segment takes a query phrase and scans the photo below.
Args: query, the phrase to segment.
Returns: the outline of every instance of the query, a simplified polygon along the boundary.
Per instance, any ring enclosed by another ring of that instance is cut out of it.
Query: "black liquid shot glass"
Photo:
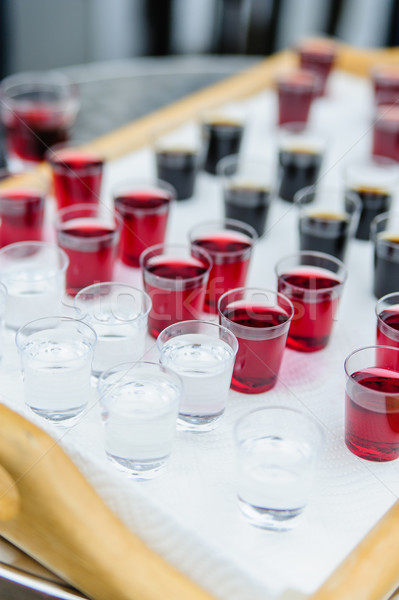
[[[221,110],[217,112],[215,111],[206,112],[201,116],[203,147],[203,170],[213,175],[217,175],[217,166],[220,160],[228,155],[239,154],[245,127],[245,123],[243,115]]]
[[[391,213],[387,212],[378,216],[372,221],[371,228],[371,238],[374,244],[374,276],[373,291],[376,298],[380,298],[388,294],[399,290],[399,213]]]

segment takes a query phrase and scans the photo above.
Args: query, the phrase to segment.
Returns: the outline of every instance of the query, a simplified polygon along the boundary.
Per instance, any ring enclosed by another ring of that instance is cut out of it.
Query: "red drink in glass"
[[[143,275],[144,288],[152,300],[152,306],[148,318],[149,333],[156,338],[163,329],[172,324],[181,321],[199,319],[202,315],[206,286],[211,266],[211,260],[208,254],[200,249],[191,251],[189,247],[176,245],[164,245],[160,244],[149,248],[141,255],[140,259]]]
[[[392,362],[392,354],[384,347],[389,346],[399,348],[399,293],[394,292],[384,296],[377,301],[376,308],[377,323],[376,334],[376,344],[381,347],[376,350],[377,366],[382,367],[389,366]],[[399,354],[398,356],[398,362],[393,364],[394,369],[399,371]]]
[[[315,73],[320,78],[320,86],[318,91],[318,95],[324,95],[326,91],[326,84],[331,71],[334,65],[336,54],[336,45],[332,40],[322,39],[309,39],[303,41],[298,48],[299,59],[301,68]]]
[[[399,99],[399,68],[397,67],[388,65],[384,66],[379,65],[374,68],[371,74],[374,90],[375,101],[377,105],[382,104],[395,104]]]
[[[380,156],[386,157],[398,162],[399,160],[399,106],[383,105],[377,107],[376,117],[374,122],[373,131],[373,139],[372,154],[377,157]]]
[[[39,241],[43,239],[43,227],[45,200],[44,194],[37,190],[29,189],[12,189],[0,191],[0,247],[13,243],[23,241]]]
[[[88,202],[98,202],[100,197],[103,168],[103,161],[101,157],[87,151],[76,149],[68,148],[62,145],[50,149],[46,155],[47,160],[52,168],[54,189],[54,193],[58,208],[60,209],[70,205]]]
[[[139,267],[139,259],[142,252],[149,247],[164,242],[171,203],[176,197],[174,189],[165,183],[158,181],[155,185],[137,184],[128,185],[116,193],[114,197],[115,209],[123,221],[120,246],[120,257],[123,263],[135,267]]]
[[[307,123],[312,102],[317,95],[319,87],[319,80],[317,76],[310,72],[301,70],[297,70],[280,75],[277,80],[279,115],[278,122],[280,126],[286,123]]]

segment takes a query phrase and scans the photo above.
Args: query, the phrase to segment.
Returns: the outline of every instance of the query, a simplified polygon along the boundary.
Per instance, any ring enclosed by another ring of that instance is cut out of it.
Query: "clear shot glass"
[[[163,329],[176,322],[201,318],[204,308],[204,301],[208,279],[212,264],[212,260],[208,252],[199,248],[191,248],[187,245],[162,244],[149,247],[140,257],[144,288],[152,300],[152,306],[148,318],[148,328],[151,335],[156,338]]]
[[[399,292],[395,292],[382,297],[376,302],[375,311],[377,320],[376,337],[376,344],[383,347],[388,346],[399,348]],[[379,357],[379,362],[382,363],[386,362],[384,358],[384,350],[378,351]],[[399,361],[395,366],[395,370],[399,371]]]
[[[243,222],[253,227],[260,238],[264,234],[270,205],[275,191],[274,173],[275,167],[261,159],[247,156],[231,155],[221,160],[217,166],[217,174],[222,184],[225,217]]]
[[[280,531],[289,530],[299,524],[303,512],[311,494],[316,465],[324,443],[324,434],[318,423],[307,413],[292,408],[272,406],[255,410],[241,417],[236,424],[234,433],[236,453],[237,475],[237,492],[239,507],[250,524],[265,529]]]
[[[343,261],[345,256],[349,241],[354,237],[357,229],[362,206],[357,194],[348,191],[345,193],[342,189],[326,188],[312,186],[298,191],[294,198],[298,211],[299,246],[301,251],[315,251],[329,254]]]
[[[120,245],[120,257],[122,262],[133,267],[139,267],[139,260],[142,252],[151,246],[164,243],[170,211],[171,204],[176,198],[176,190],[165,181],[155,180],[138,180],[120,184],[114,192],[114,206],[123,223]]]
[[[122,224],[118,216],[109,211],[103,209],[100,204],[80,204],[69,206],[56,212],[55,227],[58,245],[65,251],[69,259],[69,265],[66,276],[66,285],[67,293],[71,296],[75,296],[78,291],[86,286],[104,281],[112,281],[114,267],[116,259]]]
[[[287,123],[302,123],[304,126],[308,122],[312,104],[314,99],[319,95],[321,84],[319,76],[310,71],[299,69],[295,69],[282,72],[277,76],[276,85],[278,97],[278,124],[283,125]]]
[[[257,234],[254,228],[247,224],[233,219],[225,219],[223,220],[206,222],[198,224],[190,230],[188,235],[193,251],[200,249],[206,250],[211,257],[213,264],[209,277],[204,306],[204,310],[209,313],[217,314],[217,303],[221,295],[230,289],[245,286],[246,279],[249,268],[253,247],[258,238]]]
[[[48,148],[69,138],[71,128],[75,121],[80,104],[77,87],[71,83],[67,77],[56,71],[20,73],[6,77],[1,83],[2,104],[1,111],[1,117],[5,133],[7,159],[10,167],[14,171],[18,171],[42,161]]]
[[[0,280],[8,290],[5,317],[6,327],[13,329],[17,329],[29,321],[53,314],[62,314],[62,301],[65,291],[65,275],[68,264],[68,258],[64,251],[54,244],[42,242],[20,242],[3,247],[0,251]]]
[[[157,338],[157,346],[160,353],[160,363],[179,375],[183,382],[183,392],[179,408],[178,423],[179,429],[200,432],[210,431],[216,427],[225,410],[238,344],[234,334],[225,328],[216,324],[202,321],[185,321],[170,326],[163,330]]]
[[[347,275],[347,271],[343,263],[334,257],[324,253],[304,251],[281,259],[277,264],[275,268],[278,281],[278,291],[290,299],[295,309],[295,313],[291,323],[287,339],[287,347],[303,352],[312,352],[320,350],[326,347],[329,341],[332,330],[334,319]]]
[[[399,213],[386,212],[374,218],[370,228],[371,235],[374,245],[374,274],[373,291],[376,298],[380,298],[388,294],[399,290]]]
[[[151,300],[145,292],[132,286],[120,283],[105,282],[86,287],[79,291],[74,300],[74,306],[78,310],[79,318],[91,326],[97,334],[97,341],[92,366],[92,374],[96,377],[112,366],[126,360],[134,362],[143,358],[148,316],[151,306]]]
[[[353,351],[346,359],[344,365],[346,376],[345,411],[345,441],[348,448],[351,452],[363,459],[380,462],[393,460],[399,457],[399,373],[398,369],[399,361],[399,349],[391,346],[370,346]]]
[[[25,402],[33,412],[50,421],[71,425],[85,409],[91,394],[91,368],[93,353],[96,341],[96,333],[90,326],[77,319],[53,316],[39,319],[27,323],[16,332],[16,343],[20,356],[24,387]]]
[[[137,362],[117,365],[102,374],[98,382],[98,389],[103,410],[104,437],[105,449],[108,458],[130,477],[139,480],[151,479],[161,473],[165,468],[172,450],[175,434],[179,402],[182,394],[182,382],[179,376],[164,366],[149,362]]]
[[[10,244],[28,240],[33,241],[41,241],[44,237],[45,193],[37,189],[31,188],[12,188],[0,190],[0,248]]]
[[[288,333],[294,313],[294,308],[290,300],[283,295],[269,290],[256,288],[239,288],[227,292],[220,297],[218,307],[220,323],[234,334],[238,341],[238,351],[233,372],[231,388],[242,393],[252,394],[263,393],[273,388],[276,384],[282,360]]]

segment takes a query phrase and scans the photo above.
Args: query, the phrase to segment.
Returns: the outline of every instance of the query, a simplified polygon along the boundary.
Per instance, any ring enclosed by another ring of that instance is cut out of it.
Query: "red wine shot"
[[[370,238],[370,228],[372,220],[377,216],[382,213],[389,211],[392,200],[392,194],[383,189],[361,186],[363,187],[353,187],[348,190],[349,194],[357,196],[361,204],[361,210],[356,235],[356,239],[369,240]]]
[[[184,200],[193,196],[198,164],[198,156],[196,151],[188,149],[178,148],[171,148],[169,149],[160,149],[156,151],[156,157],[157,175],[158,179],[165,181],[175,188],[177,196],[177,200]]]
[[[326,84],[330,73],[334,64],[336,52],[334,44],[326,41],[316,40],[308,40],[301,45],[299,49],[300,63],[301,68],[317,74],[320,79],[320,86],[318,91],[318,95],[324,95],[326,90]]]
[[[395,459],[399,457],[399,373],[388,369],[376,367],[369,367],[353,373],[347,380],[346,390],[345,441],[350,451],[362,458],[374,461],[386,461]]]
[[[382,311],[377,318],[376,345],[380,346],[391,346],[399,348],[399,306],[396,308],[392,307]],[[376,352],[378,367],[394,368],[399,371],[399,356],[396,363],[392,364],[392,352],[390,352],[384,348],[378,348]]]
[[[252,241],[246,236],[232,230],[227,231],[221,231],[214,234],[193,239],[191,243],[193,248],[198,247],[202,248],[208,252],[212,258],[213,264],[210,274],[205,300],[204,311],[211,313],[217,313],[217,303],[221,295],[228,290],[244,286],[249,266],[252,247]]]
[[[277,84],[278,88],[278,94],[279,116],[278,122],[280,126],[286,123],[307,123],[312,102],[318,90],[318,86],[316,78],[311,72],[299,71],[284,76],[278,80]]]
[[[41,241],[43,238],[43,227],[45,200],[44,196],[37,191],[31,190],[7,190],[0,193],[0,247],[13,243],[23,241]]]
[[[120,257],[123,263],[135,267],[139,267],[139,256],[148,247],[156,244],[163,243],[165,237],[172,194],[161,189],[148,190],[144,189],[128,192],[117,196],[114,201],[116,212],[121,216],[123,223],[120,245]]]
[[[279,189],[278,194],[281,199],[293,203],[295,194],[302,189],[314,185],[318,178],[323,158],[323,156],[320,152],[309,147],[289,147],[279,150]]]
[[[54,193],[57,203],[59,209],[72,204],[85,203],[91,202],[96,204],[99,200],[101,188],[103,165],[103,160],[97,156],[78,150],[68,150],[50,150],[48,154],[48,160],[52,168],[53,173]]]
[[[243,124],[232,120],[220,120],[203,123],[203,135],[206,148],[206,154],[204,164],[204,170],[209,173],[215,175],[217,171],[216,167],[219,161],[226,156],[239,153],[244,130]]]
[[[330,270],[309,266],[307,267],[298,267],[290,272],[279,275],[278,282],[278,291],[288,297],[294,305],[295,312],[287,339],[287,346],[293,349],[304,352],[311,352],[323,349],[328,343],[332,328],[335,314],[337,309],[342,286],[342,283]]]
[[[383,156],[399,162],[399,107],[396,106],[388,108],[386,104],[379,107],[380,110],[374,123],[373,134],[373,139],[372,154],[375,156]]]
[[[377,105],[382,104],[395,104],[399,99],[399,69],[396,67],[390,67],[387,66],[383,67],[375,67],[372,77],[374,88],[375,101]]]
[[[243,185],[245,184],[232,184],[226,186],[224,190],[224,198],[225,214],[226,218],[236,219],[252,226],[256,231],[259,236],[263,235],[265,228],[271,197],[271,190],[262,186],[253,184]]]
[[[286,342],[288,327],[280,328],[280,332],[276,328],[289,321],[289,316],[283,308],[244,303],[234,302],[231,306],[227,306],[221,314],[221,324],[230,329],[237,336],[239,347],[234,367],[231,388],[240,392],[252,394],[262,393],[273,388],[276,384]]]
[[[149,259],[143,270],[144,287],[153,302],[148,319],[148,328],[151,335],[156,338],[163,329],[172,324],[180,321],[200,319],[202,313],[205,294],[207,277],[209,266],[198,257],[173,259],[170,257],[156,256]]]
[[[93,219],[87,218],[83,219],[74,219],[62,224],[62,228],[56,232],[58,244],[66,253],[69,259],[69,264],[66,275],[66,288],[68,294],[74,296],[82,288],[95,283],[106,281],[112,281],[114,264],[116,256],[118,234],[115,229]]]
[[[315,210],[301,216],[299,220],[300,246],[300,250],[319,251],[334,256],[343,261],[349,237],[350,219],[349,215],[337,213],[319,212]]]

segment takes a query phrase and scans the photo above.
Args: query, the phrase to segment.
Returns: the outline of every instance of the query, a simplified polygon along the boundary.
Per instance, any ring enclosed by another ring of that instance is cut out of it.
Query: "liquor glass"
[[[257,288],[239,288],[227,292],[220,297],[218,307],[220,323],[234,334],[237,338],[239,346],[233,372],[231,388],[242,393],[252,394],[263,393],[273,388],[277,382],[288,333],[294,313],[294,308],[290,300],[283,295],[269,290]]]
[[[44,237],[44,227],[45,207],[46,193],[36,188],[14,187],[13,188],[0,190],[0,247],[19,242],[28,241],[41,241]]]
[[[309,71],[301,69],[294,69],[279,73],[276,80],[276,85],[278,97],[278,124],[283,125],[287,123],[302,123],[304,128],[309,119],[309,115],[313,101],[319,94],[320,86],[321,85],[319,76]]]
[[[297,52],[299,56],[300,67],[316,74],[320,79],[321,83],[319,91],[319,95],[325,95],[327,82],[335,63],[337,52],[337,45],[335,41],[331,39],[321,38],[308,38],[301,41],[297,47]]]
[[[377,319],[376,338],[376,344],[382,348],[386,346],[391,346],[399,348],[399,292],[395,292],[382,297],[376,302],[375,311]],[[383,348],[382,350],[377,350],[379,364],[383,364],[385,361]],[[395,367],[399,372],[399,361]]]
[[[160,364],[170,369],[181,377],[183,384],[183,392],[179,408],[178,423],[178,429],[199,432],[204,432],[212,430],[217,426],[225,410],[238,344],[236,337],[227,329],[217,324],[203,321],[184,321],[170,326],[163,330],[157,338],[157,347],[160,353]]]
[[[281,531],[292,529],[300,523],[302,515],[311,493],[316,467],[324,442],[324,435],[321,427],[315,419],[303,411],[282,406],[271,406],[254,410],[241,417],[236,424],[234,434],[235,439],[237,474],[237,493],[239,506],[244,517],[253,525],[260,528]]]
[[[65,291],[65,275],[69,260],[66,253],[55,244],[34,242],[21,242],[8,245],[0,250],[0,280],[7,289],[6,314],[5,318],[6,326],[11,329],[17,329],[27,322],[52,314],[60,314],[62,310],[62,301]]]
[[[58,211],[55,220],[55,227],[58,245],[65,251],[69,259],[69,265],[66,276],[66,283],[67,293],[71,296],[75,296],[78,291],[86,286],[105,281],[112,281],[114,266],[116,261],[122,223],[117,215],[98,204],[91,203],[72,205]]]
[[[375,103],[378,104],[393,105],[399,101],[399,69],[397,65],[386,65],[380,64],[373,67],[371,71],[371,76],[374,92]]]
[[[246,121],[242,111],[236,106],[228,106],[217,109],[209,109],[203,112],[200,117],[203,145],[203,168],[208,174],[217,175],[217,165],[221,159],[227,156],[235,154],[239,154],[245,130]]]
[[[50,421],[69,425],[75,422],[87,406],[91,391],[91,365],[96,339],[96,333],[90,326],[79,320],[60,316],[51,316],[30,321],[18,330],[15,338],[21,361],[21,368],[23,377],[25,402],[34,413]]]
[[[354,351],[346,359],[344,365],[346,376],[345,417],[345,441],[349,450],[356,455],[364,459],[381,462],[393,460],[399,457],[399,373],[398,369],[399,361],[399,349],[391,346],[369,346]]]
[[[176,198],[176,191],[171,185],[163,181],[156,179],[152,180],[132,180],[118,185],[113,194],[115,210],[123,222],[119,252],[121,261],[129,266],[140,267],[139,259],[142,252],[151,246],[164,243],[171,204]]]
[[[385,104],[379,104],[376,108],[373,124],[372,156],[383,156],[393,160],[399,163],[399,108],[397,105]]]
[[[211,256],[213,264],[209,277],[204,306],[204,310],[209,313],[217,314],[217,302],[223,293],[233,288],[245,286],[246,280],[253,248],[258,236],[254,228],[247,224],[233,219],[223,219],[216,221],[211,221],[198,224],[191,229],[188,235],[193,251],[200,249],[206,250]]]
[[[372,239],[374,244],[374,277],[373,290],[374,294],[377,299],[388,294],[399,290],[399,213],[386,212],[374,218],[371,224],[370,230]]]
[[[179,376],[169,369],[159,364],[144,361],[117,365],[102,374],[98,382],[98,389],[103,410],[104,440],[106,454],[113,463],[128,476],[136,480],[148,480],[160,474],[166,467],[172,450],[175,434],[179,402],[182,394],[182,382]]]
[[[176,322],[201,318],[203,311],[207,283],[212,264],[212,260],[208,252],[199,248],[191,248],[187,245],[169,244],[160,244],[151,247],[144,251],[140,257],[144,288],[152,300],[152,307],[148,316],[148,327],[150,335],[156,338],[163,329]]]
[[[225,156],[217,165],[217,173],[222,185],[225,217],[243,222],[253,227],[256,231],[259,237],[264,234],[269,210],[274,193],[275,184],[274,179],[274,166],[267,162],[258,158],[236,155]]]
[[[299,244],[300,250],[317,251],[332,255],[343,261],[345,256],[349,240],[353,238],[357,229],[361,210],[361,203],[357,195],[341,189],[325,188],[318,186],[312,186],[299,191],[295,194],[294,201],[298,209]]]
[[[75,121],[80,104],[76,85],[72,84],[66,76],[56,71],[20,73],[6,77],[1,83],[2,104],[1,117],[5,133],[7,161],[12,171],[18,171],[34,165],[43,160],[47,149],[57,143],[68,141],[71,128]]]
[[[113,365],[122,362],[123,360],[136,361],[143,358],[148,315],[151,307],[151,300],[145,292],[129,285],[111,282],[103,282],[86,287],[79,291],[74,299],[74,306],[78,310],[79,318],[91,326],[97,334],[97,342],[94,354],[92,368],[92,374],[96,377]]]
[[[276,265],[275,269],[278,281],[278,291],[288,297],[294,306],[295,312],[288,335],[287,342],[288,347],[301,352],[312,352],[320,350],[326,347],[329,341],[340,298],[347,275],[347,270],[343,263],[334,257],[320,252],[303,251],[293,255],[282,258]]]

